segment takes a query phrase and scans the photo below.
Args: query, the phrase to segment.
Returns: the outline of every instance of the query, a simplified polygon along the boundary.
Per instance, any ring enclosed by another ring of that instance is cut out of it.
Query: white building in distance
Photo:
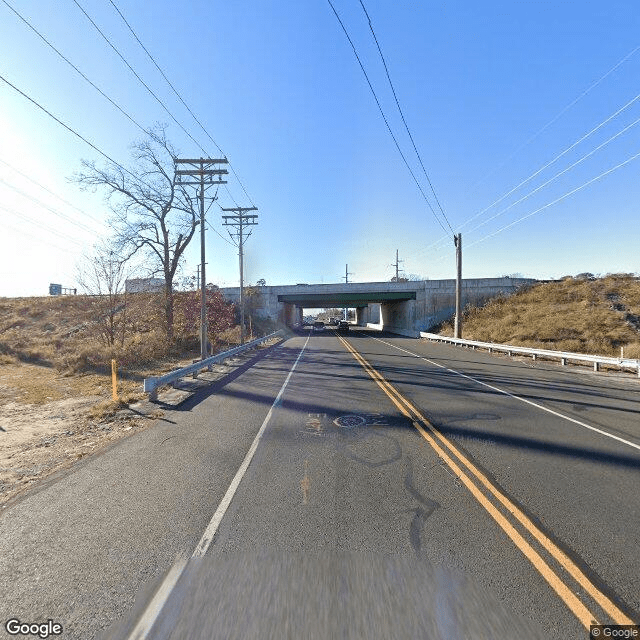
[[[127,279],[125,283],[125,292],[129,293],[156,292],[156,293],[164,291],[165,281],[163,278],[138,278],[134,279]]]

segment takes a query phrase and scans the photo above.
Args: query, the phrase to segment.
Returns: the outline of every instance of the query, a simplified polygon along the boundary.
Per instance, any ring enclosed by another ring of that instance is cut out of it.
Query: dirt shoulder
[[[149,404],[141,390],[141,378],[161,374],[192,362],[190,358],[170,361],[148,371],[139,372],[135,379],[119,380],[118,391],[121,401],[117,403],[112,401],[111,375],[93,373],[89,374],[64,375],[50,367],[18,362],[0,363],[0,509],[6,508],[10,502],[52,474],[71,467],[76,461],[96,453],[115,441],[149,427],[163,414],[163,395],[169,405],[176,405],[190,395],[190,391],[177,392],[169,389],[159,392],[159,404]],[[211,383],[222,378],[256,355],[255,349],[213,367],[213,371],[200,376],[199,385]]]

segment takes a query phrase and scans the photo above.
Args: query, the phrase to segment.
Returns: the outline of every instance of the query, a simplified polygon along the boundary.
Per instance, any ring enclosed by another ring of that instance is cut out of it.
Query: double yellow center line
[[[405,397],[390,383],[350,344],[343,337],[336,335],[341,342],[394,404],[411,422],[421,435],[467,488],[479,504],[483,507],[565,603],[587,630],[594,624],[601,624],[595,616],[532,545],[496,505],[501,504],[508,514],[519,523],[601,608],[617,624],[635,624],[632,620],[619,609],[548,536],[539,529],[524,512],[520,509],[429,421],[411,401]],[[494,501],[490,500],[481,489],[482,487]]]

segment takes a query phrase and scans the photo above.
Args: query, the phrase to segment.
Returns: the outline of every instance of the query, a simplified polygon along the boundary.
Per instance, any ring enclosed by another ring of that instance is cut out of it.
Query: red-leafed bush
[[[175,293],[175,304],[174,327],[176,342],[180,346],[188,348],[194,348],[198,345],[201,309],[201,295],[199,291]],[[208,290],[206,303],[208,328],[208,338],[212,345],[216,344],[220,334],[233,326],[235,312],[234,305],[226,302],[222,294],[218,289]]]

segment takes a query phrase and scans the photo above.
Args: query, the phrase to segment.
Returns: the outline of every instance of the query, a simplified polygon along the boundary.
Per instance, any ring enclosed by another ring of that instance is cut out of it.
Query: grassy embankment
[[[119,395],[122,402],[128,403],[142,397],[142,378],[168,371],[199,355],[197,335],[182,329],[180,314],[176,314],[176,344],[167,346],[163,324],[162,296],[152,294],[127,295],[126,306],[114,316],[114,325],[110,327],[108,320],[109,303],[103,298],[87,296],[34,297],[26,298],[0,298],[0,400],[13,400],[24,403],[41,404],[73,396],[99,396],[104,400],[96,405],[96,413],[115,408],[111,400],[111,358],[117,359],[119,374]],[[218,351],[239,342],[239,326],[216,335]],[[115,344],[109,344],[108,331],[114,332]],[[119,307],[125,302],[123,298],[117,301]]]
[[[593,280],[568,277],[563,280],[537,284],[526,288],[509,297],[494,298],[482,307],[466,308],[463,317],[463,337],[467,339],[530,347],[608,356],[619,356],[623,347],[625,358],[640,358],[640,279],[628,274],[602,276]],[[443,335],[453,336],[453,322],[447,322],[439,329]]]

